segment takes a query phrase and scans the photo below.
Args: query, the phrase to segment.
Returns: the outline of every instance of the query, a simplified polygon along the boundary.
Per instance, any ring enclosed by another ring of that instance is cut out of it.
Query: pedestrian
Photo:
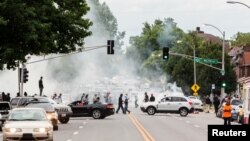
[[[60,93],[57,99],[57,103],[62,103],[62,94]]]
[[[123,106],[123,98],[122,100],[123,94],[120,94],[120,96],[118,100],[118,107],[116,111],[116,113],[118,113],[121,107],[123,113],[125,114],[125,112]]]
[[[224,125],[231,125],[231,119],[232,115],[231,110],[232,112],[232,107],[230,103],[230,99],[227,99],[226,103],[223,108],[223,113]]]
[[[57,94],[55,92],[52,98],[55,102],[57,99]]]
[[[150,101],[150,102],[154,102],[155,100],[155,98],[153,94],[151,94]]]
[[[89,102],[88,94],[86,94],[84,99],[84,103],[87,105]]]
[[[149,98],[146,91],[144,97],[144,102],[148,102],[149,100]]]
[[[27,97],[28,96],[27,92],[24,92],[24,96]]]
[[[139,105],[138,104],[138,97],[139,96],[135,95],[135,107],[136,109]]]
[[[97,101],[97,99],[98,97],[96,93],[93,98],[93,103],[96,103]]]
[[[205,100],[206,108],[206,113],[209,113],[210,107],[211,102],[210,99],[209,95],[207,95]]]
[[[16,97],[20,97],[20,93],[18,91]]]
[[[6,97],[6,101],[10,102],[11,99],[10,94],[11,93],[7,93]]]
[[[81,97],[81,102],[84,103],[85,99],[85,93],[83,93]]]
[[[41,75],[39,82],[40,96],[42,96],[43,88],[44,88],[43,83],[43,77]]]
[[[128,110],[128,103],[129,99],[127,94],[125,94],[125,98],[124,103],[125,105],[124,110],[125,114],[127,111],[130,115],[130,110]]]
[[[214,103],[213,101],[215,111],[215,115],[217,115],[220,103],[220,101],[218,95],[215,95],[214,97],[214,101],[213,99]]]

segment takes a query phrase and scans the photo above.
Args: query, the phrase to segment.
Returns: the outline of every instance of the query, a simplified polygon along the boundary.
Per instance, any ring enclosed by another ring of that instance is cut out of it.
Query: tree
[[[238,47],[243,46],[250,46],[250,33],[241,33],[239,32],[235,35],[234,35],[232,44],[235,46],[240,46]]]
[[[68,53],[76,50],[78,46],[82,46],[84,43],[84,38],[92,34],[88,29],[92,24],[89,19],[83,18],[87,13],[90,9],[87,5],[86,1],[84,0],[63,1],[59,0],[41,0],[37,1],[29,0],[4,0],[0,2],[0,32],[1,30],[0,39],[0,69],[4,69],[4,64],[6,64],[7,69],[14,69],[18,65],[17,61],[26,62],[25,56],[30,54],[31,55],[36,55],[56,53]]]

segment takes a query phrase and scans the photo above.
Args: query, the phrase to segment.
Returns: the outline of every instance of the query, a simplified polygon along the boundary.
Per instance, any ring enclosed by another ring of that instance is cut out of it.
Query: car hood
[[[6,121],[4,127],[7,128],[40,128],[44,127],[49,128],[47,127],[52,127],[51,123],[48,121]]]
[[[54,104],[52,105],[56,108],[69,108],[69,106],[60,104]]]

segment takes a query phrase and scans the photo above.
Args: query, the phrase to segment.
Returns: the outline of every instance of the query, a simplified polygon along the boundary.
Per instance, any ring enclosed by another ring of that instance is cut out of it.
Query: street
[[[69,124],[59,124],[59,130],[54,132],[54,141],[78,141],[86,139],[89,141],[139,141],[164,141],[168,140],[183,141],[207,141],[207,124],[223,124],[223,120],[215,117],[214,113],[207,113],[201,112],[198,114],[190,114],[186,117],[181,117],[177,114],[156,114],[152,116],[147,115],[146,113],[142,113],[138,108],[131,108],[131,114],[124,115],[121,112],[112,116],[110,116],[102,120],[96,120],[90,117],[75,118],[71,118]],[[0,135],[0,140],[2,139],[2,135]]]

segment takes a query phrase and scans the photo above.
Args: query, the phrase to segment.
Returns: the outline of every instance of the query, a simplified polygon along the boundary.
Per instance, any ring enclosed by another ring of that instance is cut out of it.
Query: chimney
[[[203,34],[204,32],[205,31],[201,31],[200,28],[201,27],[196,27],[197,34],[198,33],[199,33]]]

